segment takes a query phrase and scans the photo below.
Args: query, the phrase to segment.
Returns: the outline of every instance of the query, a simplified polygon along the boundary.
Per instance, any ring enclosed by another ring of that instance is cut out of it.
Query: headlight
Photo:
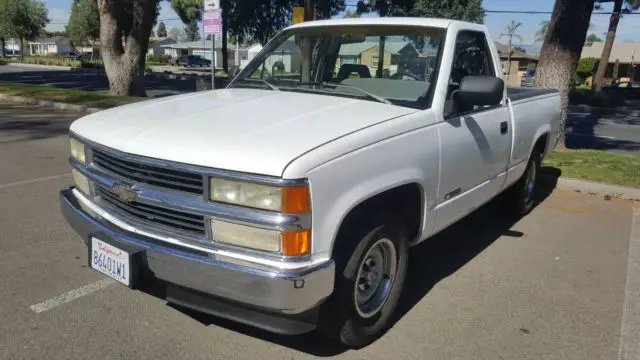
[[[310,253],[310,230],[305,230],[289,232],[283,232],[258,228],[237,224],[216,220],[211,220],[211,225],[212,235],[215,242],[223,243],[233,245],[271,252],[278,252],[285,256],[298,256]]]
[[[77,170],[76,169],[72,169],[72,175],[76,188],[78,188],[83,194],[88,195],[90,194],[90,187],[88,178],[81,173]]]
[[[85,148],[84,144],[72,137],[70,137],[70,150],[72,158],[85,165],[86,165],[86,161]]]
[[[307,186],[285,187],[279,187],[218,178],[210,178],[210,200],[213,201],[280,212],[290,214],[296,214],[309,212],[311,208],[310,203],[309,190]]]

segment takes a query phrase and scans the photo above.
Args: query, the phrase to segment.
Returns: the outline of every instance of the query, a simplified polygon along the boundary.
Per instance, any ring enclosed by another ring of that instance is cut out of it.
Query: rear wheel
[[[318,328],[321,333],[350,347],[357,348],[364,346],[374,341],[386,331],[401,294],[406,274],[408,255],[408,240],[406,230],[400,220],[390,217],[371,222],[369,226],[362,226],[344,231],[337,240],[335,253],[336,267],[335,285],[333,294],[321,307],[320,319]]]
[[[538,188],[537,181],[540,170],[541,156],[540,152],[534,151],[531,155],[525,171],[521,178],[510,188],[505,193],[506,200],[509,207],[516,215],[523,216],[529,213],[532,209],[534,205]]]

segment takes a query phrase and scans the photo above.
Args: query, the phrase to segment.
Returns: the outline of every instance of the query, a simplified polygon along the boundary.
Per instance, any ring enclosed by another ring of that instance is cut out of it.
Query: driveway
[[[303,359],[319,357],[346,359],[617,359],[621,343],[628,360],[640,359],[635,334],[640,317],[632,312],[639,310],[640,271],[627,272],[629,256],[635,266],[640,258],[640,211],[636,218],[635,240],[631,242],[634,203],[557,190],[540,196],[542,203],[529,215],[519,220],[503,216],[497,203],[488,204],[428,242],[413,248],[406,290],[394,327],[376,343],[358,351],[339,348],[313,334],[293,337],[280,336],[168,305],[165,301],[142,292],[130,290],[87,268],[86,249],[76,234],[66,225],[59,211],[58,190],[70,183],[66,128],[77,115],[43,109],[0,103],[0,303],[0,359]],[[630,337],[621,339],[621,328]]]

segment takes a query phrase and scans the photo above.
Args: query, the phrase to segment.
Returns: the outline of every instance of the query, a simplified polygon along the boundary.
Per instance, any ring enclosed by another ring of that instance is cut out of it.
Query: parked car
[[[526,87],[533,87],[534,85],[535,74],[535,70],[530,70],[526,72],[522,75],[521,82],[521,86]]]
[[[312,21],[290,26],[275,36],[224,89],[154,99],[98,112],[74,121],[70,127],[71,162],[74,185],[60,192],[62,214],[88,247],[88,264],[94,269],[132,288],[161,287],[155,294],[175,304],[283,334],[297,334],[314,330],[350,347],[363,347],[382,335],[389,326],[404,287],[411,248],[458,221],[499,194],[510,212],[523,216],[534,208],[540,163],[556,143],[562,106],[557,89],[506,88],[493,38],[484,25],[443,19],[385,17]],[[392,44],[410,40],[417,51],[406,48],[405,56],[418,56],[428,50],[436,56],[434,76],[371,77],[367,65],[346,61],[341,51],[349,44],[376,41]],[[282,59],[301,66],[297,79],[269,73],[270,64]],[[313,39],[314,50],[304,48],[306,35]],[[364,76],[351,77],[354,70]]]
[[[184,55],[175,59],[172,64],[176,66],[189,67],[200,67],[204,66],[206,67],[211,66],[211,60],[209,60],[200,55]]]
[[[640,99],[640,82],[636,81],[622,81],[602,88],[603,92],[612,97],[620,97],[624,99]]]

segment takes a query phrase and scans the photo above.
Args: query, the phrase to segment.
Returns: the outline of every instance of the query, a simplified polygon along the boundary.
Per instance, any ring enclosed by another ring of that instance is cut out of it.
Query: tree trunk
[[[99,0],[98,4],[100,15],[100,36],[102,56],[106,73],[109,81],[111,95],[130,96],[145,96],[144,78],[145,72],[145,56],[148,46],[149,38],[156,12],[157,0],[133,0],[133,12],[128,16],[134,16],[134,19],[122,19],[117,16],[127,16],[121,8],[122,2],[118,0]],[[121,24],[129,20],[132,21],[132,26],[123,41]]]
[[[20,38],[20,53],[21,63],[24,59],[24,39],[22,38]]]
[[[5,51],[6,42],[4,37],[0,37],[0,57],[2,58],[6,58]]]
[[[560,90],[561,100],[561,120],[559,132],[556,141],[556,148],[565,148],[565,139],[564,134],[569,98],[569,93],[575,72],[585,39],[594,5],[594,0],[556,0],[543,46],[540,53],[538,66],[536,72],[535,81],[537,87],[554,88]]]
[[[512,45],[512,36],[509,36],[508,49],[507,59],[508,65],[507,63],[508,66],[506,74],[507,74],[506,77],[507,81],[509,80],[511,67],[511,63]]]
[[[617,28],[619,21],[622,8],[623,0],[615,0],[613,12],[611,16],[608,30],[598,67],[593,82],[595,92],[600,92],[602,88],[605,74],[607,69],[612,48],[615,38]]]

